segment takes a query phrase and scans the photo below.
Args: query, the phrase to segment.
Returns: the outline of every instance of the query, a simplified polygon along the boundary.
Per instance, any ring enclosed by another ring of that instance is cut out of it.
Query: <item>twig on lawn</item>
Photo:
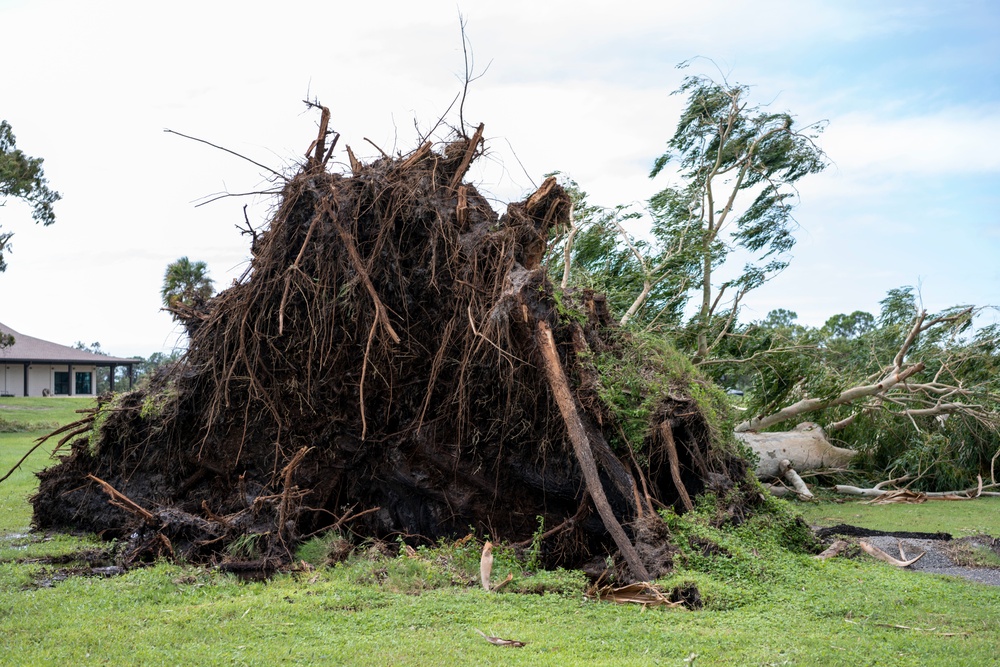
[[[486,634],[479,630],[474,628],[477,633],[487,641],[492,644],[499,646],[518,647],[522,647],[526,645],[526,643],[517,640],[505,639],[495,636],[486,635]]]

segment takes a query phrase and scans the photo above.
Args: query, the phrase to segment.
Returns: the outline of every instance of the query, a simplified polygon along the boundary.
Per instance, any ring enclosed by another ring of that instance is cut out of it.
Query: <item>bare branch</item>
[[[871,385],[854,387],[846,390],[836,397],[831,399],[803,399],[770,415],[758,417],[742,422],[735,430],[739,432],[762,430],[780,422],[800,416],[809,412],[850,403],[861,398],[885,393],[894,386],[914,374],[924,369],[924,363],[918,363],[904,370],[890,374],[878,383]]]
[[[223,151],[245,160],[269,172],[282,180],[286,180],[283,175],[267,166],[262,164],[234,151],[202,139],[187,135],[165,128],[163,132],[173,134],[198,142],[203,143],[212,147]]]

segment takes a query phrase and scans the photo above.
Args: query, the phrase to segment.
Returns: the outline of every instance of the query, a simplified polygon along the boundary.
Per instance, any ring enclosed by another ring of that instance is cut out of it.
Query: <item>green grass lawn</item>
[[[585,598],[583,578],[573,573],[525,573],[509,554],[498,553],[498,575],[516,574],[506,593],[487,593],[468,583],[476,578],[478,544],[419,551],[417,556],[370,560],[359,556],[344,564],[277,576],[268,582],[248,582],[208,569],[166,562],[111,578],[78,577],[49,582],[62,566],[18,561],[96,544],[93,539],[24,535],[31,513],[25,499],[34,486],[27,472],[0,485],[0,664],[21,665],[278,665],[785,665],[995,665],[1000,637],[1000,589],[897,569],[868,559],[818,561],[776,546],[773,526],[754,521],[724,533],[693,520],[671,520],[677,538],[690,534],[712,537],[725,551],[713,556],[689,552],[664,586],[696,582],[707,605],[702,611],[650,609],[595,602]],[[892,515],[888,521],[913,519],[912,530],[979,530],[999,534],[996,503],[963,503],[971,515],[955,515],[957,502],[910,506],[915,515]],[[83,401],[1,399],[0,417],[64,422],[73,420]],[[804,506],[811,520],[862,522],[848,511],[874,523],[896,508],[829,504]],[[39,434],[0,433],[0,465],[5,473]],[[524,648],[493,647],[475,631],[528,642]],[[27,464],[32,471],[50,462],[38,451]],[[301,554],[316,560],[317,541]]]
[[[5,475],[30,448],[36,440],[62,425],[75,421],[83,416],[75,411],[92,407],[95,403],[94,399],[53,397],[45,398],[18,398],[2,397],[0,401],[0,476]],[[21,467],[0,485],[0,531],[26,531],[30,521],[30,507],[24,500],[36,487],[36,480],[33,473],[52,463],[49,453],[56,442],[50,442],[34,452]]]

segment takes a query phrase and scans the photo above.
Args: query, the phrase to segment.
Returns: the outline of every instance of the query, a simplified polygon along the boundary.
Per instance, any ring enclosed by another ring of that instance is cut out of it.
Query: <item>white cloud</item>
[[[913,115],[894,117],[858,112],[835,118],[822,138],[822,144],[841,171],[871,173],[914,173],[942,175],[1000,171],[1000,126],[997,122],[1000,107],[973,108],[955,107],[929,115]]]

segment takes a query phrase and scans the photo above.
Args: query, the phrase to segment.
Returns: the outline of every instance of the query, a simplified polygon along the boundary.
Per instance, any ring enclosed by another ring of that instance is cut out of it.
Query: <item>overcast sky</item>
[[[819,325],[835,313],[877,309],[887,289],[918,285],[926,308],[1000,302],[1000,4],[993,0],[674,2],[587,1],[423,2],[101,2],[0,0],[3,75],[0,79],[0,118],[10,121],[22,151],[42,158],[50,185],[62,194],[53,227],[34,226],[28,208],[10,200],[0,211],[2,229],[15,232],[8,270],[0,276],[0,321],[23,333],[65,344],[98,342],[115,356],[167,351],[180,342],[180,331],[160,308],[159,291],[166,265],[181,256],[206,261],[218,288],[226,287],[247,268],[248,244],[238,231],[245,203],[254,226],[263,225],[273,202],[265,197],[229,198],[197,208],[196,203],[216,193],[267,190],[269,173],[245,161],[163,131],[167,128],[226,146],[278,171],[289,172],[315,136],[317,116],[301,103],[309,96],[331,107],[333,128],[342,134],[335,160],[345,161],[346,144],[362,157],[375,154],[365,136],[388,151],[413,149],[417,131],[434,123],[461,89],[462,53],[457,11],[464,13],[478,71],[489,70],[470,87],[465,120],[485,123],[489,155],[470,176],[498,205],[523,197],[548,172],[560,170],[576,180],[598,205],[640,202],[669,183],[669,174],[650,181],[648,172],[674,129],[682,99],[671,94],[686,73],[710,74],[753,86],[753,100],[796,115],[800,122],[830,121],[820,143],[834,162],[828,170],[800,181],[799,230],[789,269],[747,299],[742,320],[759,319],[778,306],[796,311],[803,323]],[[674,66],[697,55],[704,58],[682,72]]]

